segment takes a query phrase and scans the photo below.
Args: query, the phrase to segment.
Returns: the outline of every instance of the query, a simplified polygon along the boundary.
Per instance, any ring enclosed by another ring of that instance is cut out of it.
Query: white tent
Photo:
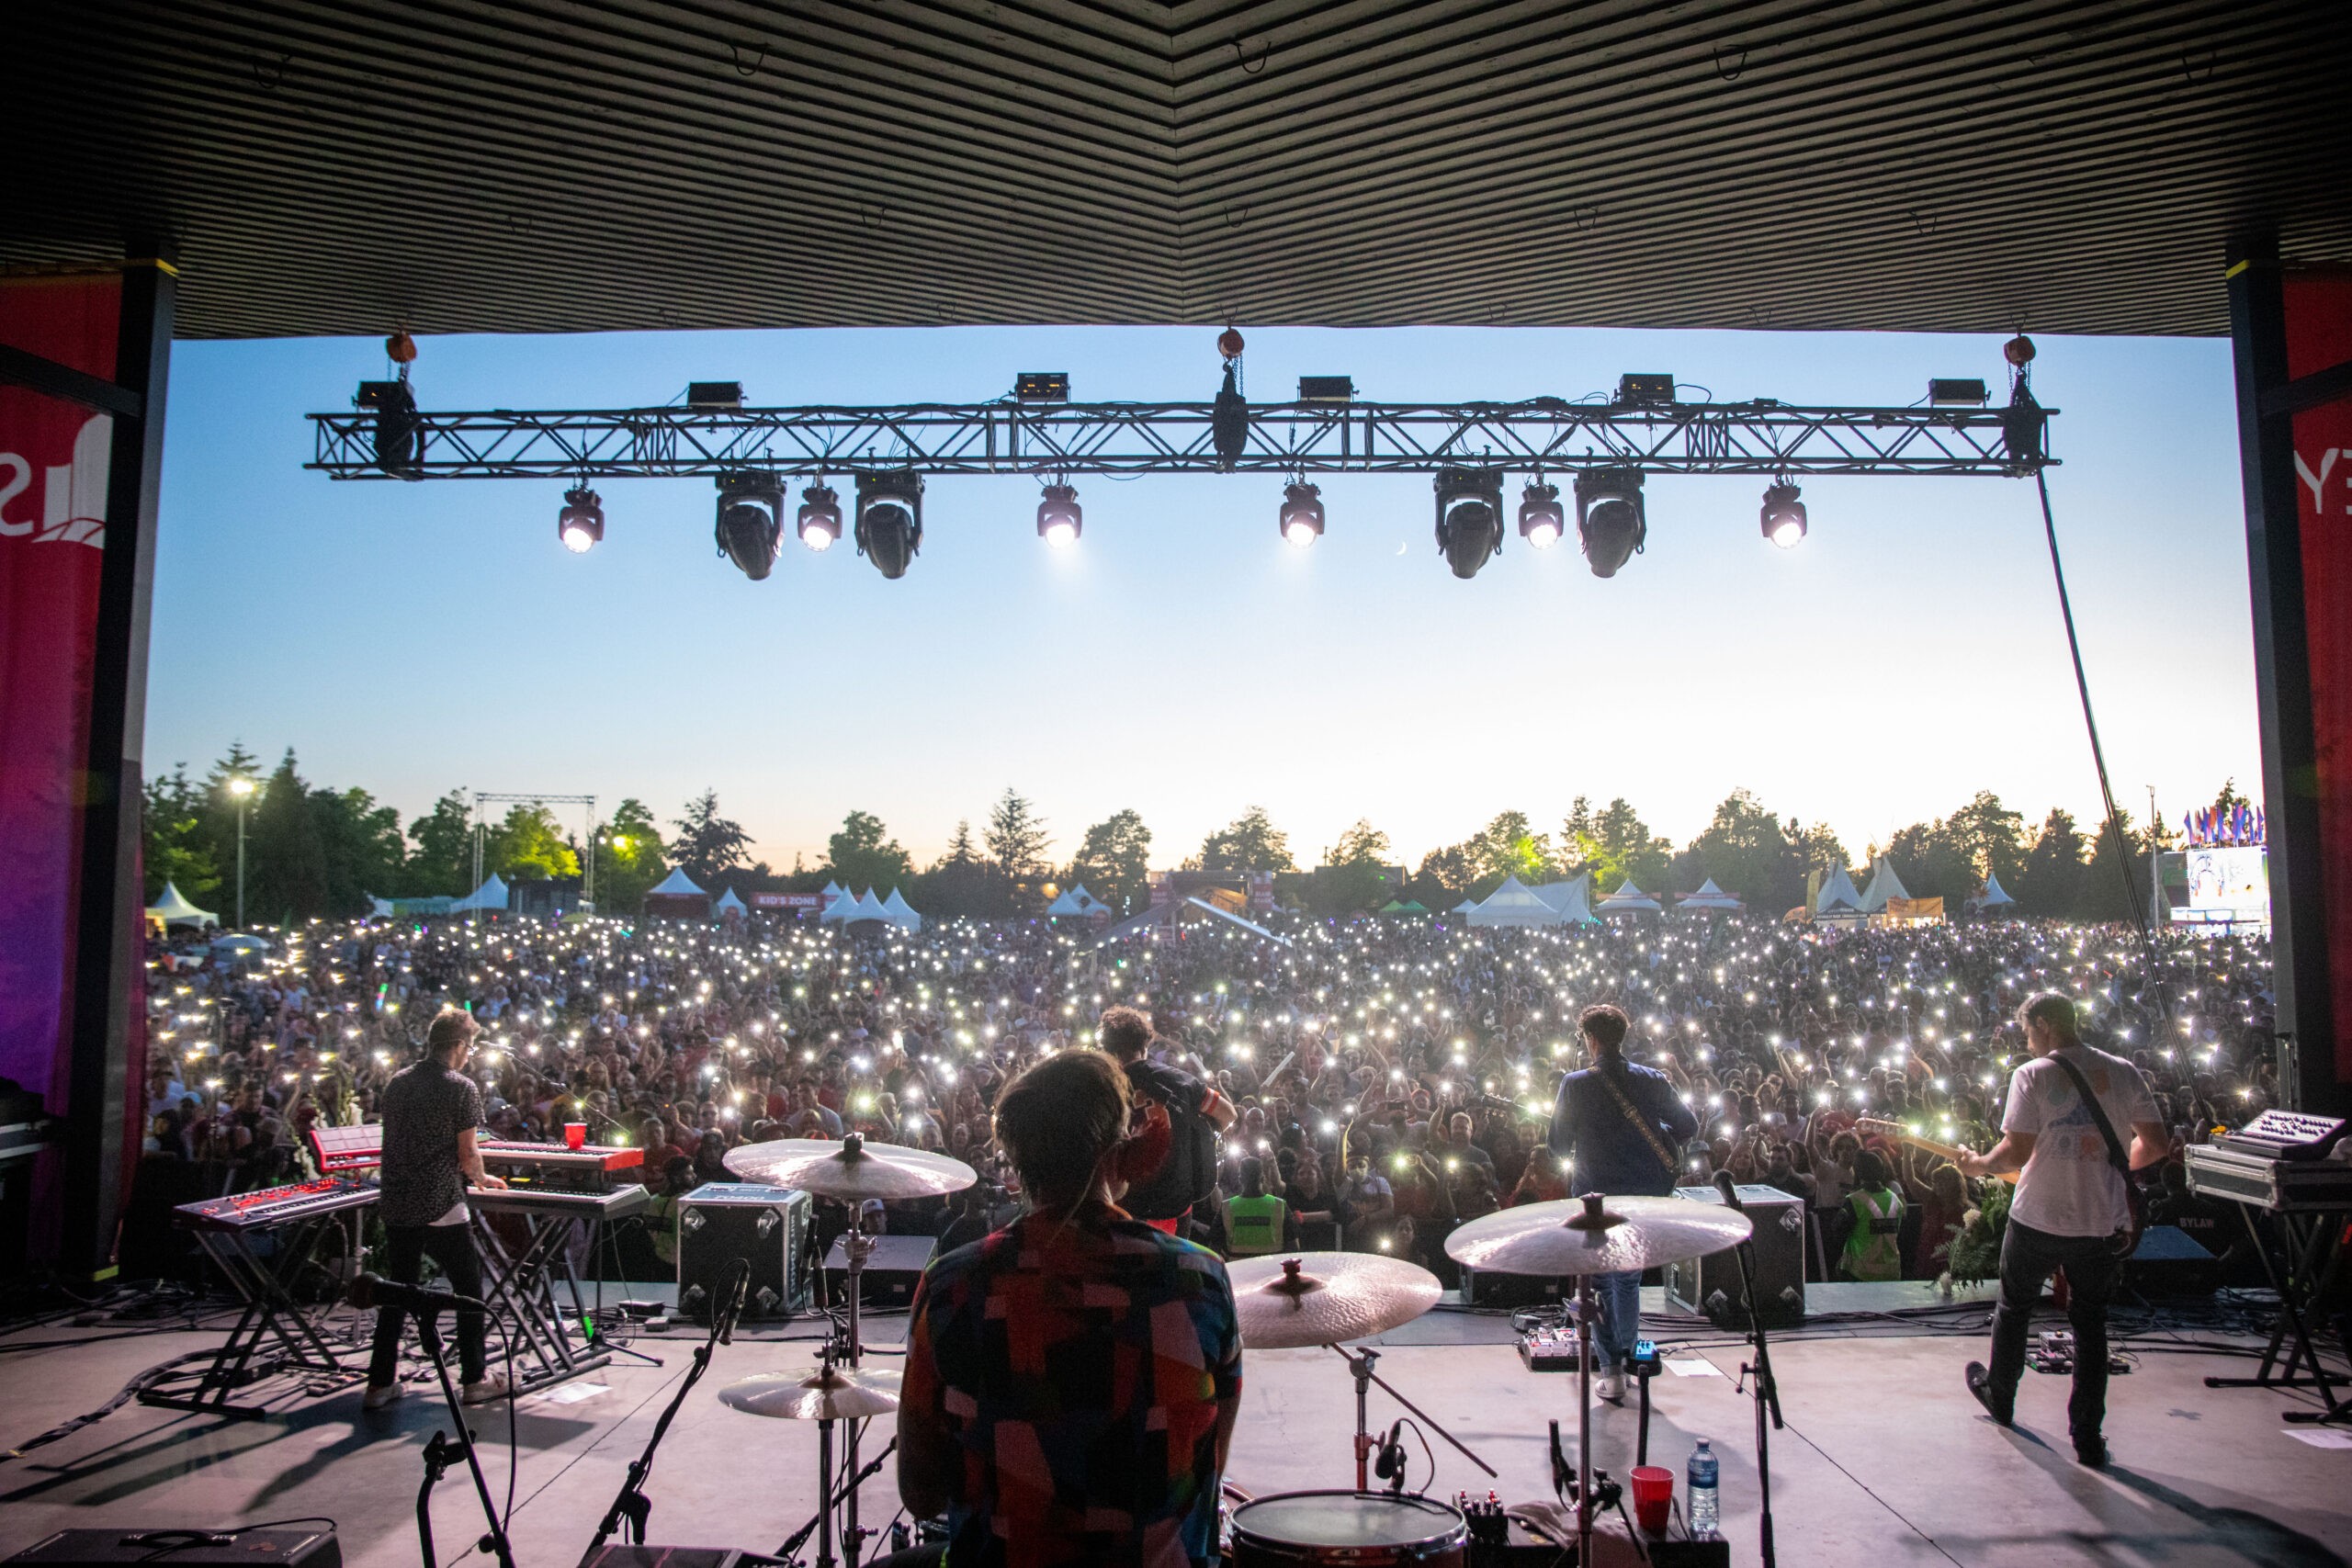
[[[1970,905],[1974,908],[1986,908],[2014,905],[2016,900],[2002,888],[1997,880],[1997,874],[1988,868],[1986,883],[1982,892],[1969,900]]]
[[[888,920],[888,915],[884,904],[875,897],[869,888],[855,900],[854,904],[845,908],[842,917],[846,921]]]
[[[847,890],[835,882],[830,880],[820,891],[821,895],[828,904],[837,898],[849,896]]]
[[[1610,915],[1660,912],[1663,907],[1659,899],[1643,891],[1628,877],[1617,890],[1603,897],[1596,908],[1598,914],[1604,916]]]
[[[1859,908],[1866,914],[1879,913],[1884,910],[1890,899],[1907,899],[1911,897],[1892,866],[1890,860],[1883,854],[1878,861],[1870,882],[1861,897]]]
[[[167,881],[166,886],[156,904],[147,908],[146,915],[168,926],[178,924],[191,924],[200,927],[216,926],[220,923],[215,914],[197,908],[177,890],[175,885]]]
[[[1847,868],[1840,864],[1823,883],[1814,907],[1814,913],[1822,915],[1832,914],[1841,910],[1857,911],[1861,908],[1861,897],[1855,888]]]
[[[1091,917],[1099,912],[1109,912],[1109,905],[1092,895],[1080,884],[1064,892],[1047,906],[1046,912],[1049,917],[1071,918]]]
[[[1466,914],[1477,908],[1477,901],[1471,899],[1466,899],[1453,907],[1450,912],[1457,914]]]
[[[1475,926],[1550,926],[1561,923],[1560,912],[1513,876],[1508,874],[1504,883],[1487,898],[1466,912],[1466,922]]]
[[[1679,898],[1676,905],[1677,910],[1722,910],[1736,911],[1743,908],[1742,901],[1724,892],[1712,878],[1707,878],[1696,893]]]
[[[1597,918],[1592,914],[1589,899],[1590,872],[1586,872],[1573,879],[1547,884],[1532,890],[1558,912],[1564,924],[1597,924]]]
[[[511,897],[508,886],[493,872],[478,889],[466,897],[456,901],[450,906],[452,912],[481,910],[505,910],[509,908]]]
[[[730,914],[740,917],[748,915],[748,908],[730,885],[713,905],[712,914],[717,917],[724,917]]]
[[[660,884],[649,891],[649,897],[701,897],[706,891],[691,880],[682,867],[673,867],[671,874]]]
[[[855,918],[856,898],[846,889],[830,886],[824,894],[825,902],[820,913],[820,922],[841,922]]]
[[[882,905],[885,915],[893,924],[910,931],[921,931],[923,919],[905,901],[899,888],[895,888]]]

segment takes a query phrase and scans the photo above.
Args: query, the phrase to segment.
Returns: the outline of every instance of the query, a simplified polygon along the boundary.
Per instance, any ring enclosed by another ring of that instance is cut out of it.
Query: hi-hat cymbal
[[[808,1420],[856,1419],[887,1414],[899,1407],[901,1373],[897,1368],[867,1368],[856,1371],[827,1366],[743,1378],[720,1389],[718,1398],[731,1407],[763,1417]]]
[[[1726,1208],[1682,1199],[1589,1195],[1579,1199],[1543,1202],[1500,1211],[1457,1227],[1447,1238],[1446,1250],[1456,1261],[1475,1269],[1540,1278],[1637,1270],[1710,1255],[1749,1238],[1753,1229],[1747,1215]]]
[[[726,1168],[747,1181],[799,1190],[830,1199],[894,1201],[945,1195],[973,1185],[978,1177],[970,1166],[945,1156],[895,1145],[868,1143],[854,1133],[839,1142],[821,1139],[788,1139],[741,1145],[725,1153]]]
[[[1244,1347],[1263,1349],[1338,1344],[1386,1331],[1423,1315],[1438,1301],[1442,1290],[1437,1276],[1406,1260],[1378,1254],[1312,1252],[1256,1258],[1227,1265]]]

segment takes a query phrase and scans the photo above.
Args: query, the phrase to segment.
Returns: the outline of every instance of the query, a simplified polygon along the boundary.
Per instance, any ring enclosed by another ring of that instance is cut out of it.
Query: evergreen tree
[[[1085,885],[1092,894],[1117,909],[1133,910],[1148,892],[1151,834],[1137,812],[1128,807],[1089,828],[1067,874],[1073,885]]]
[[[749,837],[739,824],[720,815],[715,789],[709,789],[686,806],[683,816],[674,821],[678,835],[668,849],[672,859],[698,885],[707,889],[726,872],[745,867]]]
[[[288,925],[330,911],[325,842],[313,811],[309,788],[299,773],[295,754],[290,747],[255,797],[251,812],[247,841],[247,921]]]
[[[1653,835],[1628,802],[1620,796],[1598,813],[1590,811],[1589,801],[1579,796],[1563,828],[1569,841],[1561,847],[1569,870],[1589,869],[1593,874],[1596,894],[1612,891],[1629,878],[1646,891],[1659,891],[1668,881],[1673,847],[1669,840]]]
[[[367,791],[355,787],[344,790],[316,789],[310,794],[310,814],[321,839],[324,867],[324,904],[313,912],[339,918],[359,917],[368,912],[370,897],[388,897],[400,890],[405,873],[405,854],[398,811],[393,807],[378,805]]]
[[[910,857],[896,840],[888,839],[886,827],[877,817],[861,810],[852,810],[829,840],[829,873],[831,879],[853,890],[872,890],[877,897],[886,897],[890,889],[902,887],[911,881],[913,868]]]
[[[1748,789],[1736,789],[1716,807],[1709,827],[1692,840],[1690,846],[1702,879],[1712,877],[1719,886],[1760,910],[1778,911],[1791,907],[1803,899],[1804,877],[1798,846],[1792,840],[1793,821],[1784,827],[1780,818],[1762,807]]]
[[[1000,874],[1014,885],[1041,876],[1046,871],[1045,852],[1051,841],[1046,825],[1031,802],[1009,785],[990,812],[984,838],[989,858]]]
[[[471,811],[464,790],[456,788],[436,800],[429,812],[412,820],[406,833],[415,848],[408,857],[404,879],[406,895],[418,897],[461,897],[473,892]]]
[[[1204,839],[1198,859],[1198,869],[1212,871],[1294,871],[1297,869],[1288,847],[1287,835],[1272,825],[1263,807],[1252,806],[1240,818]]]
[[[207,901],[223,883],[216,848],[203,818],[204,793],[188,779],[185,762],[173,769],[171,773],[147,780],[142,818],[145,896],[150,904],[161,897],[165,884],[174,885],[190,902],[210,908]]]
[[[2020,913],[2054,919],[2071,914],[2082,897],[2086,845],[2070,812],[2052,807],[2023,861],[2020,875],[2010,890],[2018,902]]]
[[[982,918],[1010,910],[1006,886],[975,843],[969,820],[960,820],[945,854],[924,874],[915,898],[927,918]]]

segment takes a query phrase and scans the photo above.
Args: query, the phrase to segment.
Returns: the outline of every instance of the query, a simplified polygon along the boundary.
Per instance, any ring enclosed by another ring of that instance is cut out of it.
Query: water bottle
[[[1687,1469],[1688,1502],[1688,1523],[1691,1540],[1713,1540],[1719,1535],[1718,1462],[1707,1439],[1700,1438],[1691,1453]]]

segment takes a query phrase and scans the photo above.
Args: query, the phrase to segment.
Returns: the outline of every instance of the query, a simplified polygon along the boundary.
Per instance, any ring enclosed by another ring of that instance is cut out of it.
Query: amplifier
[[[925,1235],[886,1235],[873,1238],[875,1247],[863,1269],[864,1296],[861,1307],[905,1306],[910,1303],[916,1284],[937,1249],[937,1238]],[[836,1237],[824,1260],[829,1290],[846,1289],[846,1258],[842,1239]]]
[[[100,1565],[104,1568],[164,1561],[188,1568],[339,1568],[342,1561],[338,1540],[332,1525],[300,1528],[222,1529],[216,1530],[194,1528],[73,1529],[58,1531],[3,1561],[7,1563]]]
[[[2211,1294],[2218,1284],[2217,1258],[2180,1226],[2153,1224],[2144,1229],[2132,1255],[2124,1267],[2124,1279],[2143,1294],[2151,1297]]]
[[[1800,1325],[1805,1320],[1805,1207],[1803,1200],[1768,1185],[1740,1185],[1737,1194],[1752,1223],[1756,1288],[1764,1303],[1763,1321],[1769,1329]],[[1730,1249],[1673,1265],[1666,1270],[1666,1292],[1669,1304],[1703,1314],[1719,1326],[1745,1330],[1748,1325],[1747,1304],[1741,1294],[1738,1263]],[[1675,1198],[1720,1205],[1721,1194],[1713,1186],[1677,1188]]]
[[[719,1287],[736,1258],[749,1258],[752,1269],[743,1316],[747,1320],[788,1318],[809,1310],[811,1288],[806,1258],[813,1204],[808,1193],[797,1190],[735,1183],[708,1183],[679,1200],[677,1224],[678,1305],[681,1313],[696,1322],[708,1323],[712,1292]]]
[[[1480,1271],[1464,1264],[1459,1269],[1461,1296],[1464,1305],[1488,1308],[1555,1307],[1576,1293],[1576,1280],[1572,1275],[1548,1279],[1491,1271]]]

